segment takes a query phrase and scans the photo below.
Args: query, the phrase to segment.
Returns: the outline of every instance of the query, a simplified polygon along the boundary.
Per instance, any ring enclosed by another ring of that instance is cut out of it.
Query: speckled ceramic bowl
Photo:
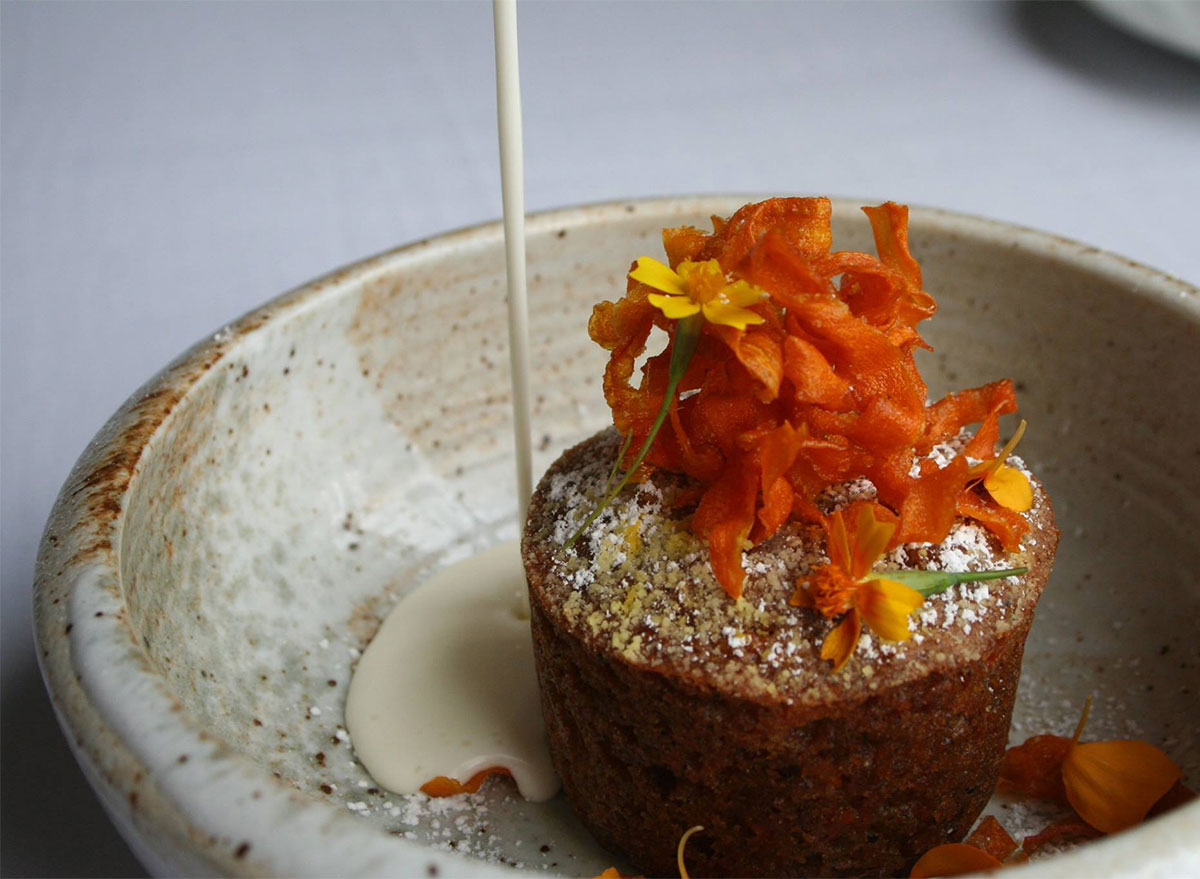
[[[139,390],[96,436],[62,489],[40,549],[35,601],[41,666],[68,739],[113,819],[149,868],[157,874],[473,875],[522,867],[592,876],[611,861],[582,831],[562,801],[527,806],[498,785],[470,809],[446,802],[442,813],[375,790],[345,741],[341,709],[354,660],[397,597],[438,567],[515,533],[501,229],[493,224],[417,243],[339,271],[275,300],[196,345]],[[921,208],[912,212],[912,243],[942,308],[926,334],[938,351],[922,364],[935,393],[1011,374],[1032,427],[1022,448],[1051,490],[1064,532],[1058,565],[1028,645],[1013,737],[1070,729],[1085,694],[1096,694],[1091,736],[1133,735],[1165,746],[1195,782],[1200,777],[1195,634],[1200,624],[1200,582],[1194,574],[1200,515],[1200,296],[1197,289],[1121,258],[1048,235],[990,221]],[[540,467],[609,418],[598,385],[604,354],[587,340],[585,326],[591,303],[619,292],[630,257],[659,251],[659,228],[728,213],[747,199],[725,196],[604,205],[539,214],[529,223],[536,445]],[[1039,875],[1169,876],[1199,871],[1200,803],[1035,866]],[[838,247],[868,248],[869,232],[855,202],[839,201],[834,214]]]

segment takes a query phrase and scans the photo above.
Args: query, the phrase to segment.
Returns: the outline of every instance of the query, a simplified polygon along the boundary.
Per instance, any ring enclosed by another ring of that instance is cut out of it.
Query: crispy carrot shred
[[[762,202],[745,205],[733,214],[701,251],[700,259],[717,258],[727,272],[735,270],[767,233],[774,231],[781,234],[801,252],[813,255],[827,253],[832,243],[831,217],[832,205],[827,198],[772,198]]]
[[[998,416],[1015,412],[1018,406],[1011,381],[1008,379],[950,394],[929,407],[928,418],[924,436],[918,447],[919,453],[925,453],[935,445],[953,438],[963,427],[976,423],[984,423],[977,435],[978,446],[973,439],[966,453],[978,458],[994,456],[994,446],[998,438],[998,425],[987,423],[993,415]]]
[[[1025,743],[1008,749],[1000,762],[998,789],[1064,805],[1068,803],[1060,769],[1073,741],[1069,738],[1055,735],[1039,735],[1028,739]]]
[[[862,209],[871,223],[876,249],[883,264],[900,272],[911,289],[920,291],[922,282],[921,268],[909,251],[907,229],[908,207],[891,202],[875,207],[866,207]]]
[[[977,520],[994,533],[1007,553],[1019,550],[1021,539],[1030,529],[1029,523],[1018,513],[1001,506],[992,499],[972,490],[964,490],[959,496],[956,506],[957,512],[965,517]]]
[[[994,816],[987,815],[968,837],[965,842],[978,848],[1000,861],[1004,861],[1012,855],[1018,848],[1018,844],[1015,840]]]
[[[759,398],[765,403],[777,398],[784,373],[783,333],[781,328],[768,326],[761,328],[739,330],[732,327],[717,325],[710,330],[727,346],[757,385]]]
[[[971,424],[980,424],[973,457],[994,457],[999,416],[1016,410],[1011,381],[1003,381],[953,394],[927,408],[927,388],[916,367],[912,350],[923,345],[917,326],[936,311],[933,299],[923,290],[921,269],[908,248],[908,209],[892,203],[864,209],[871,224],[877,254],[831,251],[831,202],[820,198],[776,198],[743,206],[726,221],[714,217],[712,233],[687,226],[663,230],[663,244],[670,267],[716,259],[731,284],[747,282],[767,296],[744,307],[762,321],[742,328],[706,322],[669,408],[669,417],[655,436],[636,479],[655,467],[687,475],[698,483],[700,497],[691,527],[707,543],[715,576],[729,596],[740,597],[744,576],[740,558],[746,548],[773,535],[790,518],[821,524],[816,498],[830,485],[862,476],[874,482],[881,503],[901,521],[893,541],[941,541],[958,514],[971,516],[993,531],[1007,548],[1014,548],[1027,527],[1023,518],[973,491],[968,498],[961,463],[915,478],[909,473],[914,459]],[[670,348],[643,358],[651,330],[657,326],[673,336],[676,324],[647,299],[662,292],[630,277],[623,299],[597,304],[588,326],[591,337],[610,353],[602,384],[617,429],[633,451],[644,446],[664,405],[670,370]]]
[[[503,767],[490,767],[474,774],[464,784],[455,779],[444,776],[437,776],[421,786],[420,791],[431,797],[444,797],[457,795],[465,793],[475,793],[479,791],[486,780],[493,775],[512,777],[510,771]]]
[[[792,384],[794,402],[814,404],[838,411],[846,407],[849,382],[837,374],[828,360],[814,344],[791,334],[783,340],[783,375]]]
[[[662,233],[663,243],[670,267],[674,269],[685,260],[695,260],[710,236],[701,230],[690,226],[685,227],[665,228]]]
[[[755,519],[755,502],[758,492],[757,473],[744,467],[735,467],[728,470],[704,495],[693,517],[693,527],[697,533],[708,540],[711,564],[716,578],[730,597],[736,599],[741,596],[745,569],[741,565],[743,542],[747,540]]]
[[[969,874],[993,870],[1002,866],[1002,862],[990,854],[972,845],[963,843],[952,843],[938,846],[925,853],[916,863],[909,874],[912,879],[927,879],[927,877],[945,877]]]
[[[960,455],[951,460],[946,467],[933,470],[917,479],[913,484],[900,509],[900,524],[892,539],[892,546],[910,542],[923,542],[940,543],[950,531],[958,511],[956,501],[968,476],[968,469],[965,457]]]
[[[1049,845],[1070,842],[1085,841],[1097,838],[1103,834],[1073,815],[1053,822],[1037,834],[1024,837],[1022,847],[1025,854],[1032,854]]]

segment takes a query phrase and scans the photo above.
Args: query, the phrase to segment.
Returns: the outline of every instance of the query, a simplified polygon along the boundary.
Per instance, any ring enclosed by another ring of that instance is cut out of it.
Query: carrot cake
[[[1013,451],[1024,424],[1001,446],[999,418],[1017,409],[1011,383],[1003,380],[930,403],[911,354],[923,342],[915,326],[935,311],[907,247],[906,209],[891,203],[867,210],[879,255],[831,251],[827,199],[774,199],[746,206],[709,233],[689,228],[664,230],[667,263],[643,257],[634,264],[624,299],[597,305],[589,330],[612,354],[603,383],[615,426],[570,450],[546,473],[533,497],[523,542],[537,669],[551,754],[571,805],[599,840],[649,875],[673,874],[676,841],[688,827],[703,826],[688,842],[688,867],[699,876],[893,875],[936,844],[961,838],[989,798],[1006,742],[1026,634],[1052,564],[1058,536],[1048,495]],[[645,360],[639,382],[630,382],[654,326],[667,332],[667,346]]]

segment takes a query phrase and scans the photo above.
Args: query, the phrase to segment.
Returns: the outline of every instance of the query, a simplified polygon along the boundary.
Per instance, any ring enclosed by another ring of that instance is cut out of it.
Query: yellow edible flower
[[[687,260],[680,262],[676,270],[650,257],[640,257],[629,277],[665,293],[648,295],[647,299],[669,319],[677,320],[701,313],[708,322],[744,330],[747,326],[764,323],[764,317],[746,308],[767,297],[765,292],[743,280],[728,281],[717,259],[698,262]]]
[[[1016,512],[1026,512],[1033,506],[1033,493],[1031,484],[1025,474],[1015,468],[1008,466],[1005,462],[1024,434],[1027,423],[1022,419],[1017,430],[996,458],[976,464],[970,471],[971,480],[967,485],[974,485],[982,481],[983,487],[999,505]]]

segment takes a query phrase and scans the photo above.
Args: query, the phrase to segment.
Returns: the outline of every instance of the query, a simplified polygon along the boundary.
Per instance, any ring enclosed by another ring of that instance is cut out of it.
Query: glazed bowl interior
[[[575,822],[563,800],[525,805],[505,786],[491,788],[484,813],[447,805],[440,816],[374,788],[346,740],[342,710],[353,663],[395,601],[438,568],[517,533],[502,241],[495,225],[447,236],[378,257],[291,294],[197,348],[145,388],[143,400],[169,386],[171,405],[153,411],[128,458],[107,551],[73,553],[74,575],[61,575],[54,545],[45,549],[39,586],[39,625],[44,646],[69,624],[75,633],[47,652],[46,671],[57,706],[107,804],[153,869],[231,872],[405,874],[435,866],[460,874],[518,864],[563,875],[594,875],[612,862]],[[1139,737],[1163,746],[1194,780],[1200,772],[1195,720],[1200,584],[1192,572],[1200,533],[1200,396],[1195,393],[1200,310],[1194,289],[1110,255],[1011,226],[929,210],[913,210],[911,243],[941,308],[925,334],[936,350],[920,362],[934,394],[1012,376],[1029,429],[1021,450],[1051,492],[1063,534],[1056,568],[1028,643],[1013,732],[1014,742],[1039,732],[1069,733],[1087,694],[1095,698],[1089,737]],[[745,197],[661,200],[554,212],[531,219],[529,244],[535,474],[566,447],[609,423],[599,381],[606,354],[586,338],[592,304],[619,295],[632,257],[660,254],[659,229],[733,211]],[[1121,875],[1140,875],[1149,852],[1190,845],[1200,823],[1196,805],[1137,829],[1039,864],[1040,871],[1076,873],[1094,863]],[[869,228],[853,201],[835,204],[835,247],[871,250]],[[57,515],[68,531],[79,514],[67,500]],[[109,431],[128,438],[129,406]],[[82,463],[98,467],[104,436]]]

